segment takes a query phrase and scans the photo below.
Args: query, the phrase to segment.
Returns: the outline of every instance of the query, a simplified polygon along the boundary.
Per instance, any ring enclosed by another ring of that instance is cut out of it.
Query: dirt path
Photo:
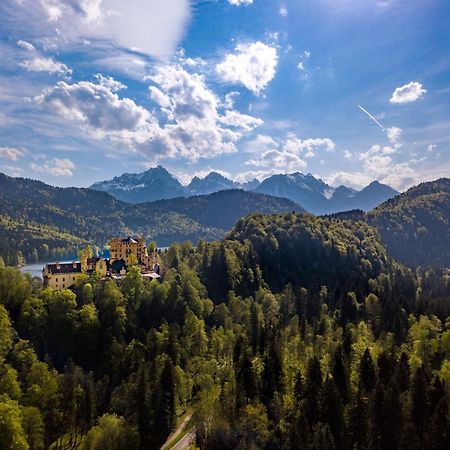
[[[193,414],[188,414],[183,420],[176,430],[170,435],[165,443],[160,449],[163,450],[169,447],[171,443],[175,441],[184,430],[191,418]],[[190,431],[173,446],[171,450],[183,450],[188,448],[190,443],[191,438],[194,436],[194,431]]]

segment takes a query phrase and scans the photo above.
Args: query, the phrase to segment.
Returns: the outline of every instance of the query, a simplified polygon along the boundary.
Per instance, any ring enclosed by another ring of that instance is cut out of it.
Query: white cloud
[[[244,131],[251,131],[263,124],[262,120],[249,115],[243,114],[239,112],[227,110],[224,115],[219,118],[220,123],[234,129],[240,129]]]
[[[134,0],[128,3],[120,0],[3,0],[0,8],[0,16],[4,19],[1,24],[7,31],[19,33],[24,40],[28,37],[38,37],[44,39],[53,46],[62,47],[74,45],[82,45],[88,39],[93,46],[101,47],[107,42],[118,48],[134,49],[146,54],[161,58],[171,55],[181,39],[190,16],[190,0]],[[2,14],[2,7],[10,14]]]
[[[233,179],[232,178],[230,173],[221,169],[214,168],[210,166],[206,167],[206,168],[189,172],[176,170],[171,169],[170,172],[174,174],[179,181],[184,185],[188,185],[194,177],[204,178],[205,177],[212,172],[218,173],[224,177],[229,179]]]
[[[373,179],[369,176],[363,173],[357,172],[351,173],[344,171],[341,171],[332,173],[328,176],[323,178],[326,183],[332,186],[337,186],[344,185],[356,189],[360,189],[368,185]]]
[[[252,159],[246,162],[247,165],[251,165],[257,167],[267,167],[276,168],[283,171],[292,171],[302,169],[307,167],[307,163],[303,160],[297,154],[282,150],[277,150],[273,149],[265,152],[257,158]]]
[[[73,72],[65,64],[55,61],[51,58],[47,57],[36,57],[29,60],[26,60],[18,64],[22,67],[31,72],[44,72],[61,75],[69,75]]]
[[[262,124],[261,120],[234,110],[226,110],[223,115],[219,111],[223,103],[207,86],[203,74],[190,73],[179,65],[164,65],[156,67],[154,75],[147,77],[157,85],[150,88],[152,99],[161,107],[161,111],[165,118],[165,122],[161,126],[161,132],[147,145],[155,149],[159,147],[169,149],[172,153],[176,152],[182,156],[191,160],[196,160],[200,158],[208,158],[226,153],[231,153],[237,151],[235,143],[248,133]]]
[[[19,177],[22,175],[23,169],[19,167],[10,165],[6,165],[4,168],[6,173],[11,176],[14,177]]]
[[[111,71],[124,74],[131,78],[141,80],[147,73],[148,64],[144,59],[134,54],[124,51],[118,51],[112,52],[108,49],[108,54],[100,57],[93,62],[95,66],[105,68]]]
[[[223,103],[223,107],[227,109],[233,109],[234,107],[235,97],[237,97],[241,94],[240,93],[236,91],[233,91],[226,94]]]
[[[388,138],[392,145],[397,145],[400,139],[402,131],[400,128],[396,127],[390,127],[392,128],[388,128],[385,130]]]
[[[327,138],[308,139],[304,140],[300,139],[293,133],[288,133],[283,141],[277,142],[269,136],[265,135],[259,135],[252,141],[247,144],[247,151],[255,153],[259,152],[259,156],[253,158],[246,162],[247,165],[251,165],[257,167],[271,167],[286,172],[304,169],[307,165],[306,161],[302,158],[309,158],[314,157],[317,151],[324,150],[329,152],[334,150],[335,146],[334,142]]]
[[[25,155],[25,151],[17,148],[11,147],[0,147],[0,158],[5,159],[12,161],[16,161],[21,158]]]
[[[301,140],[296,135],[292,133],[288,133],[287,137],[283,144],[283,149],[292,153],[304,153],[305,157],[311,157],[315,156],[315,152],[322,149],[328,152],[334,151],[335,147],[335,143],[331,139],[327,138],[320,138]]]
[[[288,15],[288,11],[286,6],[284,5],[282,5],[279,10],[279,14],[283,17],[287,17]]]
[[[133,100],[128,98],[120,99],[116,91],[120,88],[119,84],[113,84],[114,80],[103,77],[98,84],[87,81],[82,81],[73,84],[69,84],[63,81],[58,82],[54,88],[47,91],[36,99],[42,105],[53,110],[66,119],[79,121],[101,134],[105,134],[111,131],[119,131],[123,130],[134,131],[144,126],[150,119],[150,113],[145,109],[137,105]]]
[[[269,150],[273,149],[277,149],[279,145],[271,136],[258,134],[254,139],[246,143],[245,147],[245,151],[249,153],[262,153]]]
[[[236,48],[234,53],[228,53],[220,64],[216,64],[216,70],[220,77],[226,82],[242,84],[248,89],[257,94],[264,90],[268,84],[275,76],[278,57],[276,48],[258,41],[250,44],[239,44]]]
[[[24,40],[18,40],[17,43],[18,46],[25,50],[30,52],[35,51],[35,47],[30,43]]]
[[[236,6],[245,5],[249,5],[253,3],[253,0],[228,0],[229,4]]]
[[[240,174],[236,175],[235,180],[241,183],[244,183],[256,179],[261,181],[268,177],[272,175],[277,174],[281,171],[280,170],[276,168],[271,168],[273,169],[254,170],[238,173]]]
[[[352,152],[348,150],[344,150],[343,154],[346,159],[351,159],[353,158],[353,154]]]
[[[99,85],[103,86],[103,87],[112,92],[117,92],[119,91],[127,88],[127,86],[119,81],[118,81],[111,77],[106,77],[99,73],[99,74],[94,75],[97,80]]]
[[[161,107],[165,108],[169,108],[171,105],[170,97],[162,92],[162,91],[155,86],[150,86],[149,89],[149,94],[151,99]]]
[[[359,154],[353,153],[354,157],[361,162],[361,169],[357,172],[351,173],[344,171],[335,172],[326,177],[326,181],[332,185],[344,184],[358,189],[364,187],[372,181],[377,180],[395,188],[401,190],[414,184],[420,180],[420,174],[412,167],[410,162],[402,161],[397,161],[393,158],[397,152],[397,147],[374,145],[368,150]]]
[[[73,169],[75,169],[75,164],[70,160],[66,158],[61,159],[57,158],[52,158],[54,159],[48,160],[41,164],[31,163],[30,167],[34,172],[45,173],[49,174],[53,176],[73,176]]]
[[[427,90],[423,88],[422,84],[418,82],[410,82],[410,83],[395,89],[390,100],[391,103],[398,103],[400,104],[404,103],[413,102],[421,98],[427,91]]]

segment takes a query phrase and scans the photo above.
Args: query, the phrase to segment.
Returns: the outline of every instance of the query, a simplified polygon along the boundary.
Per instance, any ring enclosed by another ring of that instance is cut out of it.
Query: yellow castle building
[[[96,257],[84,257],[81,261],[67,262],[58,262],[46,265],[43,270],[43,277],[44,285],[56,289],[64,289],[73,286],[76,282],[78,277],[83,274],[89,274],[95,271],[97,273],[101,276],[106,276],[109,268],[109,262],[107,259]]]
[[[147,253],[147,247],[144,239],[140,237],[136,237],[134,238],[129,236],[125,238],[118,237],[110,239],[109,243],[110,253],[110,262],[123,260],[126,266],[128,266],[136,263],[146,269],[150,269],[150,259]]]
[[[80,261],[66,262],[58,262],[46,265],[43,270],[43,277],[44,285],[56,289],[62,289],[72,287],[76,282],[78,277],[84,274],[89,274],[95,272],[102,277],[110,276],[114,279],[118,279],[126,273],[126,269],[132,265],[138,265],[145,276],[153,279],[160,278],[160,269],[156,259],[156,254],[151,257],[147,254],[147,247],[144,239],[140,237],[131,237],[129,236],[124,238],[120,237],[111,238],[109,242],[110,252],[110,259],[89,256],[88,251],[81,252]]]

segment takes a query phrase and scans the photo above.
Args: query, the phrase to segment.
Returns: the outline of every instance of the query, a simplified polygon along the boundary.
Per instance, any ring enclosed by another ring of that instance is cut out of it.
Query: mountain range
[[[246,183],[241,183],[231,180],[216,172],[212,172],[202,178],[195,176],[187,186],[183,185],[161,165],[138,174],[131,174],[127,173],[109,180],[95,183],[89,188],[109,193],[119,200],[131,203],[140,203],[158,200],[209,194],[223,190],[238,189],[266,194],[277,197],[286,198],[293,201],[313,214],[320,215],[355,209],[368,211],[385,201],[395,196],[399,193],[390,187],[375,181],[359,191],[342,185],[335,188],[310,174],[305,175],[298,172],[290,174],[275,174],[260,182],[255,179]]]
[[[293,201],[257,192],[250,192],[239,189],[224,190],[210,194],[133,204],[118,200],[108,193],[82,188],[57,188],[38,181],[21,178],[13,178],[0,173],[0,255],[11,264],[15,263],[21,253],[27,261],[45,258],[48,249],[65,254],[87,244],[104,245],[111,236],[119,234],[137,234],[157,241],[160,247],[187,240],[197,243],[201,239],[209,241],[222,238],[240,218],[252,213],[273,214],[306,211]],[[344,219],[364,222],[377,229],[389,255],[399,261],[412,266],[426,265],[450,268],[450,179],[444,178],[433,182],[423,183],[383,203],[369,212],[358,210],[328,215],[326,219],[335,220]],[[369,187],[359,193],[358,197],[371,196],[371,190],[380,188],[373,182]],[[342,188],[334,191],[334,196],[355,194]],[[310,185],[316,183],[321,189],[320,180],[311,180]]]
[[[47,246],[63,255],[73,253],[78,248],[87,244],[104,245],[111,236],[135,234],[141,235],[148,240],[155,239],[160,246],[167,246],[176,241],[180,242],[188,240],[197,243],[200,239],[211,240],[222,238],[242,216],[255,212],[267,214],[294,211],[300,212],[305,211],[292,201],[263,194],[234,189],[221,191],[205,196],[183,197],[146,203],[134,204],[123,202],[106,193],[84,188],[57,188],[38,181],[21,178],[13,178],[0,173],[0,255],[10,264],[16,264],[19,251],[27,261],[45,258],[48,251]]]

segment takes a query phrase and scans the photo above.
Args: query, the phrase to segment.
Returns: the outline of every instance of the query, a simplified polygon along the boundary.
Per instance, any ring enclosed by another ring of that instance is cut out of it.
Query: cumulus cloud
[[[388,128],[385,130],[388,138],[391,144],[394,145],[398,145],[402,132],[402,130],[400,128],[396,127],[390,127],[392,128]]]
[[[253,3],[253,0],[228,0],[229,4],[236,6],[245,5],[249,5]]]
[[[58,177],[61,176],[73,176],[73,169],[75,169],[75,164],[70,160],[66,158],[61,159],[57,158],[50,159],[52,160],[47,160],[41,164],[31,163],[30,167],[34,172],[45,173]]]
[[[236,143],[263,123],[261,119],[230,109],[223,109],[223,102],[207,86],[203,75],[190,73],[179,65],[160,65],[155,67],[153,74],[145,79],[153,83],[149,88],[149,98],[155,102],[156,108],[151,112],[131,99],[118,95],[126,86],[112,78],[98,74],[95,81],[82,81],[75,83],[61,81],[52,88],[45,91],[35,99],[42,108],[67,120],[82,125],[84,133],[98,139],[109,139],[114,143],[134,151],[139,151],[156,161],[161,158],[178,156],[194,161],[200,158],[210,158],[218,155],[237,151]]]
[[[281,5],[279,10],[279,14],[283,17],[287,17],[288,15],[288,11],[286,6],[285,5]]]
[[[216,71],[223,81],[237,84],[241,84],[254,93],[258,94],[267,87],[268,83],[274,78],[276,71],[278,57],[276,48],[258,41],[250,44],[239,44],[235,49],[235,53],[228,53],[222,62],[216,65]]]
[[[301,170],[308,166],[304,158],[310,158],[315,156],[317,151],[334,151],[335,145],[331,139],[325,138],[308,139],[304,140],[300,139],[293,133],[288,133],[283,141],[278,142],[269,136],[263,135],[259,135],[252,141],[247,144],[247,150],[256,153],[259,148],[260,155],[247,161],[246,164],[258,167],[270,167],[285,171]]]
[[[113,79],[102,78],[98,83],[86,81],[70,84],[63,81],[58,82],[54,88],[47,91],[36,99],[42,105],[55,111],[64,118],[81,122],[102,134],[112,131],[118,131],[125,130],[134,131],[144,126],[150,118],[150,113],[145,109],[137,105],[132,99],[126,98],[120,99],[116,91],[120,88],[120,84],[115,84]]]
[[[258,158],[252,159],[246,162],[246,164],[258,167],[271,167],[279,169],[279,170],[288,171],[298,170],[307,167],[307,163],[297,154],[282,150],[270,150],[263,153]]]
[[[25,40],[28,36],[45,39],[58,47],[82,44],[87,39],[94,45],[102,46],[104,42],[111,42],[115,47],[133,49],[160,58],[166,57],[172,54],[183,34],[190,16],[190,0],[135,0],[128,2],[119,0],[2,0],[0,7],[0,15],[3,19],[2,26],[8,31],[19,33]]]
[[[157,67],[154,74],[148,78],[156,85],[150,86],[150,97],[160,106],[160,110],[166,121],[161,126],[161,133],[147,145],[156,148],[167,148],[174,152],[178,152],[181,156],[194,160],[203,157],[211,157],[226,153],[236,152],[236,142],[263,123],[260,119],[232,110],[220,111],[223,103],[212,90],[208,88],[203,75],[189,72],[179,65],[163,65]]]
[[[5,159],[12,161],[16,161],[24,156],[26,152],[24,150],[12,147],[0,147],[0,158]]]
[[[416,81],[415,81],[395,89],[390,100],[391,103],[396,103],[401,104],[406,103],[413,102],[419,99],[426,94],[427,90],[423,88],[422,84]]]
[[[387,184],[399,190],[401,190],[416,183],[419,179],[419,175],[409,162],[403,161],[398,161],[394,158],[397,151],[397,147],[374,145],[368,150],[359,154],[353,153],[354,158],[360,161],[362,166],[360,171],[353,173],[342,171],[332,173],[326,180],[329,184],[334,185],[344,184],[356,188],[362,188],[374,180]]]
[[[20,66],[31,72],[45,72],[53,74],[62,75],[69,75],[73,72],[65,64],[55,61],[49,57],[36,57],[19,63]]]
[[[245,151],[251,153],[262,153],[268,150],[274,149],[278,148],[279,144],[271,136],[258,134],[255,138],[245,144]]]

